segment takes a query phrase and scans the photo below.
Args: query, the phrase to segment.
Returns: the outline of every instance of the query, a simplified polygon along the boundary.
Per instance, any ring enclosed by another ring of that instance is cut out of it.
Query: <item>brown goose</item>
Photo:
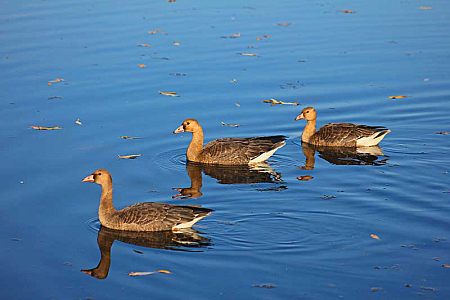
[[[98,213],[100,222],[105,227],[116,230],[137,231],[155,231],[176,230],[184,228],[188,228],[201,219],[209,215],[213,210],[199,207],[183,206],[149,202],[133,204],[118,211],[114,208],[113,204],[112,193],[113,187],[111,175],[107,170],[99,169],[82,180],[84,182],[92,182],[102,185],[102,191]]]
[[[278,149],[285,145],[285,141],[286,137],[281,135],[264,137],[238,138],[229,138],[217,139],[210,142],[203,147],[203,130],[197,120],[193,119],[186,119],[173,133],[192,132],[192,139],[186,153],[188,161],[213,164],[232,165],[240,165],[253,164],[267,160]]]
[[[316,132],[316,110],[312,107],[308,107],[303,109],[301,113],[294,120],[306,119],[307,123],[302,134],[302,142],[318,146],[351,147],[355,147],[374,146],[378,144],[390,130],[381,126],[374,126],[360,125],[348,123],[330,123],[325,125]]]

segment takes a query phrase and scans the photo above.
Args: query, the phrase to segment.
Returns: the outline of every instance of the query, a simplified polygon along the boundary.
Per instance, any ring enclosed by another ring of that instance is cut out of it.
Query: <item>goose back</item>
[[[377,140],[377,144],[390,130],[382,126],[374,126],[360,125],[349,123],[331,123],[323,126],[314,134],[309,139],[308,143],[313,145],[332,146],[349,147],[364,146],[358,143],[358,140]]]
[[[265,160],[279,148],[285,145],[285,136],[278,135],[278,136],[259,137],[241,138],[226,138],[213,140],[204,146],[201,155],[201,162],[205,163],[220,164],[230,164],[234,165],[243,164],[247,164],[251,162],[257,162]],[[263,155],[267,153],[268,157],[266,159]],[[257,159],[261,156],[260,160]]]

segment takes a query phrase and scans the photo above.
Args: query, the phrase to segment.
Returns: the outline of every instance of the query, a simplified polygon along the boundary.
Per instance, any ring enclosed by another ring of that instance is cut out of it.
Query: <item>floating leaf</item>
[[[147,44],[139,44],[136,46],[141,47],[151,47],[151,45]]]
[[[373,287],[372,289],[371,287],[371,292],[376,292],[381,291],[384,289],[380,287]]]
[[[178,42],[173,42],[173,45],[177,45],[177,46],[181,44]]]
[[[371,238],[375,239],[380,240],[380,239],[377,235],[373,234],[369,235],[371,236]]]
[[[221,121],[222,126],[223,126],[238,127],[243,125],[241,124],[229,124],[222,122]]]
[[[446,132],[441,131],[437,132],[436,133],[436,134],[440,134],[445,135],[450,134],[450,132]]]
[[[275,104],[286,105],[294,105],[298,106],[300,104],[297,102],[285,102],[276,100],[272,98],[273,99],[267,100],[263,100],[264,103],[271,103],[271,106],[274,106]]]
[[[325,195],[320,198],[323,198],[324,200],[328,200],[336,198],[336,196],[332,195]]]
[[[408,98],[409,96],[404,95],[400,95],[398,96],[389,96],[389,99],[397,99]]]
[[[406,284],[403,286],[410,288],[413,286],[410,284]]]
[[[236,106],[241,107],[241,105],[239,103],[235,103]]]
[[[134,137],[124,136],[120,136],[120,138],[125,139],[142,139],[142,137]]]
[[[77,119],[75,122],[76,124],[83,125],[81,121],[79,120],[81,119]]]
[[[263,38],[270,38],[270,35],[263,35]]]
[[[446,268],[450,268],[450,264],[443,264],[442,267]]]
[[[60,127],[50,127],[34,126],[30,126],[30,128],[37,130],[57,130],[62,128]]]
[[[236,83],[237,83],[237,80],[236,79],[234,79],[229,82]]]
[[[278,26],[290,26],[293,24],[291,23],[278,23]]]
[[[253,284],[252,287],[256,287],[265,288],[269,289],[276,288],[276,285],[270,283],[268,284]]]
[[[151,34],[155,34],[161,31],[163,29],[157,29],[153,31],[150,31],[147,33]]]
[[[47,82],[48,85],[51,86],[53,85],[53,83],[65,81],[65,80],[61,78],[57,78],[53,80]]]
[[[138,154],[136,155],[128,155],[124,156],[118,155],[119,159],[136,159],[138,157],[142,156],[142,154]]]
[[[427,7],[421,6],[420,9],[427,10],[433,9],[433,7]]]
[[[303,181],[307,181],[313,179],[314,177],[307,175],[303,176],[296,177],[296,179]]]
[[[234,34],[229,37],[231,38],[236,38],[241,36],[241,33],[237,33],[239,34]]]
[[[144,64],[138,64],[138,66],[142,68],[146,67],[146,65]]]
[[[345,9],[343,10],[339,10],[339,12],[353,14],[356,12],[351,10]]]
[[[155,272],[161,273],[168,274],[172,273],[170,271],[166,270],[158,270]]]
[[[169,96],[176,97],[180,97],[180,95],[179,95],[175,92],[165,92],[159,91],[159,94]]]
[[[258,54],[252,53],[236,53],[244,56],[258,56]]]
[[[431,79],[428,78],[424,78],[424,81],[427,82]]]
[[[260,41],[262,39],[259,37],[257,37],[256,40]]]

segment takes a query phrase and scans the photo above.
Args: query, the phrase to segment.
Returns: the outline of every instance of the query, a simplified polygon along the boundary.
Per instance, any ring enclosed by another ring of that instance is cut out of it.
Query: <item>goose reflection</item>
[[[105,227],[101,227],[98,233],[97,241],[101,254],[101,258],[98,266],[92,269],[82,270],[80,271],[98,279],[105,279],[108,275],[111,263],[111,248],[115,240],[130,244],[144,247],[170,250],[194,252],[202,252],[201,248],[207,247],[211,245],[209,238],[201,236],[199,232],[191,228],[177,231],[140,232],[120,231],[109,229]]]
[[[388,157],[383,152],[381,148],[377,146],[353,148],[341,147],[336,147],[316,146],[304,143],[302,143],[302,151],[306,158],[305,162],[305,166],[301,167],[301,169],[310,170],[314,170],[315,160],[315,155],[316,151],[319,152],[319,157],[327,161],[332,164],[339,165],[372,165],[377,166],[386,164]]]
[[[172,188],[180,193],[171,198],[182,199],[195,198],[203,196],[200,190],[202,187],[202,172],[206,175],[217,180],[219,184],[242,184],[265,183],[270,183],[283,182],[280,174],[274,171],[268,163],[259,163],[253,166],[247,165],[239,165],[233,166],[221,165],[205,164],[187,161],[186,169],[191,181],[191,186],[187,188]]]

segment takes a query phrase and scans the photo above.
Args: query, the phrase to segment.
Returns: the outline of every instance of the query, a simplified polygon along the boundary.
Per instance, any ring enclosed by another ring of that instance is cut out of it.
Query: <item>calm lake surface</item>
[[[443,299],[450,299],[450,133],[450,116],[450,2],[446,1],[205,1],[41,1],[5,1],[0,12],[0,116],[1,120],[0,261],[1,299]],[[195,231],[182,235],[166,234],[129,235],[100,229],[97,213],[101,187],[80,181],[99,167],[108,169],[114,178],[114,204],[118,209],[137,202],[150,201],[203,206],[216,211],[196,224]],[[241,137],[284,134],[290,139],[261,169],[208,167],[187,163],[184,154],[192,135],[171,133],[187,118],[197,118],[205,130],[205,142],[219,137]],[[303,148],[299,138],[306,122],[293,120],[306,105],[316,107],[319,127],[333,121],[387,126],[392,132],[386,136],[375,154]],[[158,270],[171,272],[130,278],[129,272],[150,272]],[[300,105],[273,105],[262,102],[271,98]],[[30,126],[62,127],[58,130],[32,130]],[[118,155],[143,154],[136,159],[118,159]],[[180,97],[165,96],[158,92],[176,92]],[[120,139],[121,135],[143,139]],[[221,122],[243,126],[222,126]]]

